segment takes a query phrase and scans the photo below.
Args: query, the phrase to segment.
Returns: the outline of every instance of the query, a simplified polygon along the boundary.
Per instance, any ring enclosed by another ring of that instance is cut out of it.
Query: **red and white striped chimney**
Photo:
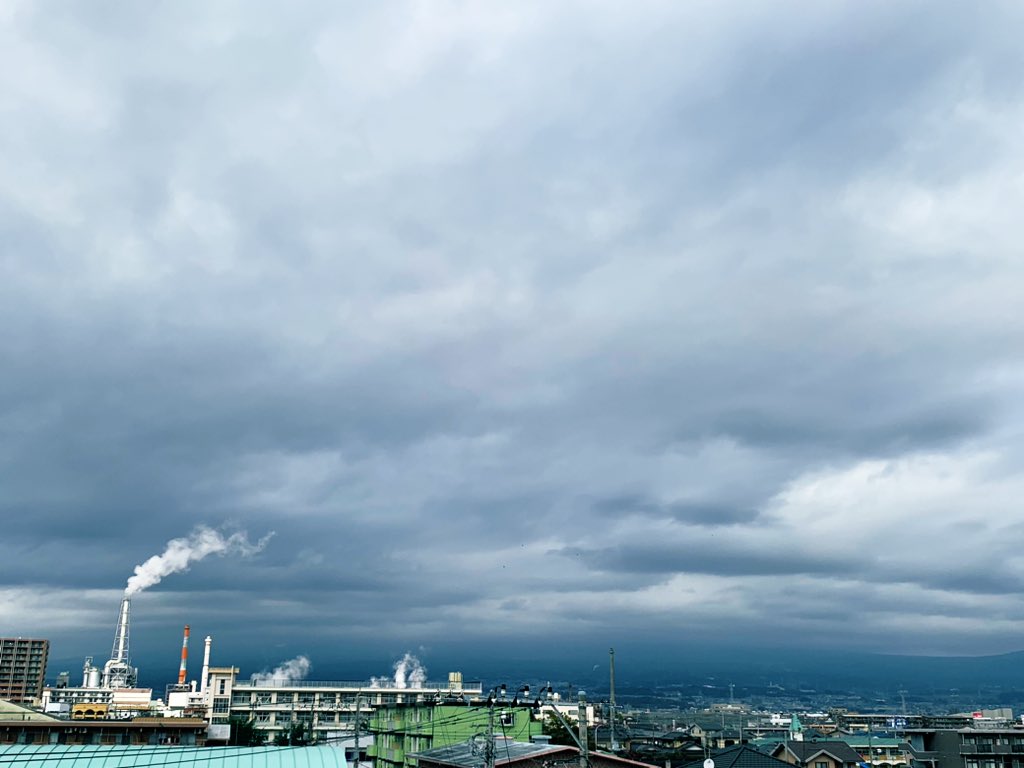
[[[185,624],[178,679],[178,684],[182,686],[185,682],[186,676],[188,650],[190,631],[190,626]]]

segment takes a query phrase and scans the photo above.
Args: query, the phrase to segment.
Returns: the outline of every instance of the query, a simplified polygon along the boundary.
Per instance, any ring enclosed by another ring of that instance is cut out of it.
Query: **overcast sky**
[[[651,638],[942,654],[1003,652],[1024,647],[1023,242],[1024,12],[1016,2],[945,6],[927,2],[456,2],[259,4],[247,2],[53,3],[13,0],[0,9],[0,633],[50,636],[56,656],[107,655],[121,591],[135,566],[199,524],[270,540],[258,555],[210,557],[135,597],[132,644],[174,671],[181,624],[218,638],[216,661],[258,664],[307,652],[317,671],[354,652],[442,654],[457,640],[481,652],[532,654],[572,634],[641,652]]]

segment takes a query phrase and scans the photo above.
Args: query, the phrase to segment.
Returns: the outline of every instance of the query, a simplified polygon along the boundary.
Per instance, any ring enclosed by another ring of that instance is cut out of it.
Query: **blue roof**
[[[212,747],[69,745],[0,745],[0,768],[347,768],[344,750],[331,747]]]

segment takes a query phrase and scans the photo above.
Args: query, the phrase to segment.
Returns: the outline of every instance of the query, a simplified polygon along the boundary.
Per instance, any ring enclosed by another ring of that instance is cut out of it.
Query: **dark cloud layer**
[[[52,636],[61,658],[104,652],[121,588],[133,567],[200,523],[277,536],[252,559],[206,559],[136,598],[136,642],[143,659],[162,656],[184,621],[217,637],[222,660],[261,664],[302,651],[318,664],[417,647],[449,659],[454,649],[540,647],[582,628],[596,641],[654,648],[652,637],[712,638],[724,626],[771,646],[799,631],[808,644],[887,652],[992,652],[1016,649],[1024,618],[1019,538],[1022,266],[1016,250],[1022,193],[1020,9],[999,3],[980,13],[915,4],[641,5],[381,6],[314,4],[285,14],[209,3],[140,8],[14,4],[0,13],[0,618],[9,632]],[[843,605],[870,598],[852,626]]]

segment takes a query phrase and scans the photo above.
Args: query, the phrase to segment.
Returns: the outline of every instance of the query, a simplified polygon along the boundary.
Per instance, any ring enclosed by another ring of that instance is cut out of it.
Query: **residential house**
[[[813,741],[801,741],[789,740],[776,746],[770,755],[800,768],[860,768],[861,757],[847,742],[835,740]]]

